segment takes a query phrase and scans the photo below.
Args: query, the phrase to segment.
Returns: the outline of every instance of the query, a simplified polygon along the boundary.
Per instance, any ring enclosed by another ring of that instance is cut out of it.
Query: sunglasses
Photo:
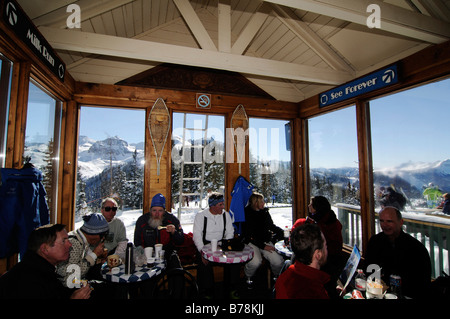
[[[116,212],[118,208],[116,207],[103,207],[106,212],[109,212],[111,210],[114,212]]]

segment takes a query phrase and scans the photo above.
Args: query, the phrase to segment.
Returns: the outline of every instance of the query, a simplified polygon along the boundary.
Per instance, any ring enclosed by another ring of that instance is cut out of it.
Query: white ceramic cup
[[[217,251],[217,247],[218,241],[217,239],[212,239],[211,242],[211,248],[213,252],[216,252]]]
[[[145,255],[147,259],[153,256],[153,247],[146,247],[144,250]]]
[[[156,244],[155,247],[155,257],[156,259],[160,259],[160,253],[162,250],[163,245],[161,244]]]

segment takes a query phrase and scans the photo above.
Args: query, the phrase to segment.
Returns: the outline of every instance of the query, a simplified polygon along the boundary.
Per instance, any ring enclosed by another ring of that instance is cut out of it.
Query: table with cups
[[[163,273],[166,267],[164,256],[164,251],[161,244],[158,244],[153,247],[147,247],[144,249],[146,261],[148,261],[142,265],[135,265],[133,270],[127,273],[126,270],[125,264],[118,255],[112,255],[108,256],[107,261],[102,266],[101,272],[103,279],[110,283],[127,284],[138,284],[153,278],[156,278]],[[128,298],[128,288],[122,294],[123,298]],[[155,251],[155,255],[153,255],[153,251]]]
[[[224,283],[223,287],[224,295],[230,292],[231,272],[231,267],[236,267],[237,264],[244,263],[252,259],[254,254],[253,249],[249,245],[245,245],[243,251],[223,251],[219,246],[218,248],[217,240],[212,240],[212,242],[203,246],[201,253],[204,258],[209,261],[217,264],[223,266],[224,272]]]
[[[209,261],[218,263],[229,264],[240,263],[244,263],[252,259],[254,254],[253,250],[249,245],[245,245],[243,251],[224,251],[217,247],[217,242],[204,245],[201,252],[203,257]]]
[[[286,245],[284,240],[281,240],[275,243],[275,248],[276,252],[286,258],[291,258],[292,256],[292,251],[289,246]]]

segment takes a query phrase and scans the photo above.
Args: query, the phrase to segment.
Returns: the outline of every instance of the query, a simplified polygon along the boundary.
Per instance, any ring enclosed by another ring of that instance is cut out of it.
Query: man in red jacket
[[[326,263],[328,254],[326,241],[319,227],[315,224],[304,224],[294,229],[291,235],[291,245],[295,258],[295,263],[282,273],[277,280],[275,285],[276,299],[330,299],[324,285],[330,280],[330,276],[319,268]]]

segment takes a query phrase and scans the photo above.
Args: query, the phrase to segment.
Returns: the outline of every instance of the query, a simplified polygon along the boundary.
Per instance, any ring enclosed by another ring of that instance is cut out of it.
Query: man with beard
[[[165,251],[166,255],[174,250],[174,245],[181,245],[184,240],[184,234],[179,221],[173,214],[166,212],[165,207],[165,197],[159,193],[152,198],[150,212],[142,215],[138,219],[135,226],[134,241],[134,246],[152,247],[156,244],[163,244],[163,248]]]
[[[150,212],[142,215],[138,219],[135,226],[134,241],[135,246],[149,247],[153,247],[157,244],[162,244],[165,252],[166,268],[168,270],[178,268],[182,268],[180,260],[175,250],[175,245],[181,245],[184,241],[184,234],[179,221],[174,215],[165,210],[165,197],[159,193],[152,198]],[[182,287],[182,278],[175,277],[169,280],[173,288],[173,294],[174,298],[180,298]],[[142,297],[151,297],[153,292],[154,285],[154,281],[144,281],[140,289]]]
[[[304,224],[294,229],[291,235],[291,246],[295,256],[295,263],[282,273],[278,278],[275,285],[276,299],[329,299],[329,296],[325,288],[325,284],[330,280],[330,275],[319,269],[327,262],[327,247],[326,240],[318,225],[314,224]]]

